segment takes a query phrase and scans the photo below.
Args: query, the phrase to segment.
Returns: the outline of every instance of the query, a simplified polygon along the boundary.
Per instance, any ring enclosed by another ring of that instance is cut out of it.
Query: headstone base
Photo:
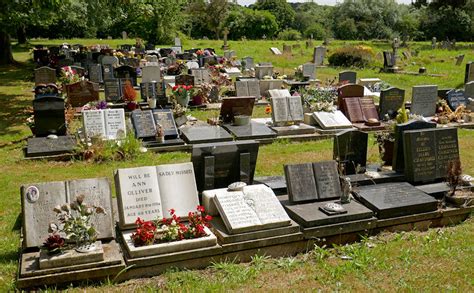
[[[277,134],[278,136],[295,135],[312,134],[316,131],[315,127],[306,124],[300,123],[302,124],[291,126],[277,126],[271,127]]]
[[[233,137],[227,132],[219,126],[186,126],[181,129],[181,133],[182,137],[187,143],[191,144],[208,143],[213,142],[232,141]]]
[[[85,253],[79,253],[74,249],[70,249],[60,254],[56,255],[50,255],[44,250],[40,250],[39,265],[40,269],[46,269],[60,267],[68,266],[72,264],[78,265],[83,264],[104,261],[104,251],[100,240],[95,242],[96,249],[93,251]]]
[[[276,133],[267,126],[261,123],[256,122],[252,121],[248,125],[236,126],[229,124],[224,124],[222,127],[231,133],[237,140],[260,139],[265,139],[274,138],[277,136]]]
[[[385,125],[384,123],[379,124],[381,125],[375,126],[369,126],[363,123],[353,123],[354,127],[361,131],[373,131],[384,130],[386,126]]]

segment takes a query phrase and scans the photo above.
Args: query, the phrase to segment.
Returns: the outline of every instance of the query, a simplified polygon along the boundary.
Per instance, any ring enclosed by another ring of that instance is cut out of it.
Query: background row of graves
[[[112,199],[112,188],[107,178],[97,178],[24,184],[21,189],[23,232],[23,246],[19,268],[18,287],[23,288],[118,276],[116,280],[155,275],[171,267],[186,268],[202,267],[230,257],[245,261],[258,252],[273,256],[291,255],[304,251],[317,239],[325,239],[327,243],[342,243],[355,240],[362,234],[370,234],[385,230],[422,229],[456,223],[467,218],[474,208],[463,205],[456,207],[446,203],[443,199],[450,187],[445,183],[448,163],[459,159],[457,128],[436,128],[433,122],[411,121],[406,124],[397,126],[397,161],[394,171],[378,172],[365,165],[368,134],[357,130],[348,130],[335,136],[334,161],[314,162],[284,166],[284,176],[254,178],[259,143],[252,140],[199,144],[193,145],[191,162],[186,163],[118,169],[114,172],[116,201]],[[85,195],[83,201],[103,208],[106,213],[91,218],[100,233],[96,242],[99,248],[93,252],[83,253],[70,249],[59,255],[52,256],[38,249],[48,236],[48,223],[56,220],[53,210],[58,207],[62,210],[65,202],[72,207],[78,195]],[[137,216],[146,221],[168,216],[167,211],[173,209],[176,215],[185,219],[189,211],[194,211],[199,204],[204,206],[206,213],[214,217],[204,237],[135,247],[131,240]],[[340,204],[343,209],[334,208],[331,204]],[[341,177],[340,169],[345,169],[347,174]],[[461,188],[472,191],[472,185]],[[231,184],[238,181],[248,185]]]

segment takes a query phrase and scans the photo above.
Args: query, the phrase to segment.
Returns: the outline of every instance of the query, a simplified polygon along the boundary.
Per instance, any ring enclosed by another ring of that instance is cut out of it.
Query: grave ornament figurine
[[[340,202],[341,204],[345,204],[350,203],[351,199],[351,195],[352,189],[351,181],[349,177],[343,177],[341,181],[342,192],[341,195]]]

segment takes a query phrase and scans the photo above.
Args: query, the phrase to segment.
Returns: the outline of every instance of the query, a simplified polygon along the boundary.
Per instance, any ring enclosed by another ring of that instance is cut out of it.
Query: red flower
[[[204,218],[205,221],[210,222],[212,220],[212,216],[208,215],[207,214]]]
[[[172,87],[172,90],[175,91],[178,89],[178,85],[176,85]]]
[[[205,208],[203,206],[199,205],[198,204],[197,209],[199,212],[205,212]]]

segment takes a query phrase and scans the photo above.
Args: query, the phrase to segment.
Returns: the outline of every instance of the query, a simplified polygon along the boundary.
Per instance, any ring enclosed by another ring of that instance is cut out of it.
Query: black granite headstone
[[[339,73],[339,81],[340,83],[345,82],[352,83],[350,84],[355,84],[356,82],[357,77],[357,73],[354,71],[343,71]]]
[[[116,102],[120,100],[122,96],[122,91],[119,80],[117,79],[110,79],[108,80],[104,80],[104,86],[105,98],[107,102]]]
[[[408,182],[429,182],[446,177],[447,173],[447,168],[450,161],[459,160],[459,149],[457,132],[457,128],[439,128],[437,129],[429,129],[405,131],[403,135],[404,139],[405,169],[405,177]]]
[[[403,140],[403,132],[409,130],[425,129],[432,128],[436,128],[436,123],[419,120],[412,120],[405,123],[396,125],[394,133],[395,135],[395,140],[393,153],[392,166],[393,171],[402,172],[404,171],[404,163]]]
[[[39,137],[29,138],[27,142],[26,157],[37,157],[57,155],[63,154],[72,153],[76,147],[76,140],[74,136],[65,135],[67,136],[60,136],[56,139],[51,139],[44,137]]]
[[[35,132],[36,136],[48,136],[49,134],[62,135],[66,134],[65,109],[65,103],[63,99],[56,96],[46,96],[34,100],[33,105],[35,125]]]
[[[463,90],[454,90],[454,89],[448,92],[447,93],[447,101],[449,106],[453,111],[457,109],[459,106],[463,105],[465,106],[467,102],[466,100],[465,93]]]
[[[374,211],[379,219],[383,219],[403,216],[434,211],[437,210],[438,202],[432,197],[416,188],[410,184],[405,182],[399,183],[390,183],[362,186],[358,187],[355,191],[357,198],[365,205]]]
[[[88,66],[88,70],[89,80],[96,83],[102,83],[103,81],[102,70],[102,66],[99,64],[91,64]]]
[[[312,163],[307,163],[303,164],[285,165],[284,167],[285,177],[287,185],[288,195],[290,203],[298,203],[305,202],[314,201],[318,199],[318,191],[316,187],[316,182],[314,174],[313,167]]]
[[[334,139],[333,154],[333,158],[341,164],[344,168],[343,173],[347,175],[365,172],[367,157],[367,152],[368,134],[360,131],[346,130],[335,135]]]
[[[321,162],[313,163],[314,177],[315,175],[316,181],[317,190],[319,200],[323,200],[335,198],[339,198],[341,195],[341,190],[338,171],[337,168],[337,163],[334,161],[325,161]]]
[[[151,110],[147,110],[143,111],[139,110],[132,111],[132,121],[135,129],[135,133],[137,138],[148,138],[156,136],[156,127],[152,112]]]
[[[114,74],[115,78],[121,79],[128,78],[126,79],[131,79],[133,86],[136,86],[137,84],[137,74],[136,69],[130,66],[124,65],[114,69]]]
[[[379,117],[382,121],[387,113],[391,120],[397,115],[397,112],[403,105],[405,93],[405,90],[397,88],[392,87],[381,91],[380,97],[379,110]]]
[[[153,116],[155,120],[155,123],[160,124],[161,127],[163,127],[165,134],[165,139],[174,139],[178,137],[178,132],[173,115],[173,113],[171,109],[155,109],[157,110],[153,110]]]
[[[198,189],[200,192],[207,189],[225,188],[231,183],[244,180],[248,184],[252,184],[253,180],[258,153],[259,145],[256,141],[248,140],[250,141],[227,142],[217,143],[201,144],[193,145],[192,154],[191,158],[194,168],[194,172]]]
[[[110,64],[106,63],[108,64],[102,64],[103,74],[103,78],[104,80],[108,80],[115,79],[114,73],[114,69],[113,64]]]

